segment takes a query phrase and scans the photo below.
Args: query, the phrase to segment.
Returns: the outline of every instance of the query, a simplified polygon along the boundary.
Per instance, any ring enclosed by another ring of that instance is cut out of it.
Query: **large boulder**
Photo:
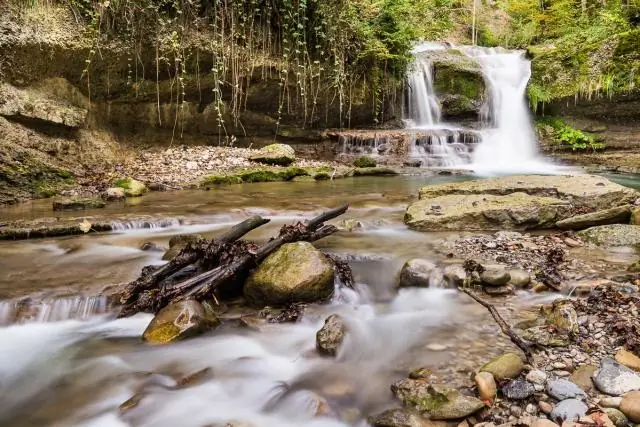
[[[220,322],[214,314],[208,311],[198,302],[194,300],[184,300],[171,303],[158,312],[147,327],[143,333],[143,339],[148,342],[154,344],[165,344],[195,336],[218,326]]]
[[[332,295],[334,279],[334,269],[332,263],[309,242],[296,242],[283,245],[275,252],[268,256],[250,276],[244,286],[244,295],[251,304],[257,306],[273,305],[275,306],[284,305],[295,302],[312,302],[325,299]]]
[[[419,200],[408,207],[405,216],[405,222],[411,228],[421,231],[454,230],[479,230],[552,228],[559,222],[586,210],[601,210],[629,204],[638,197],[636,191],[614,183],[602,177],[589,175],[567,176],[533,176],[514,176],[429,186],[421,188],[419,195]]]
[[[435,263],[424,259],[410,259],[403,265],[400,274],[398,287],[427,287],[431,286],[439,288],[443,280],[443,275],[442,273]]]
[[[250,160],[260,163],[272,165],[280,165],[285,166],[295,162],[295,151],[291,146],[284,144],[271,144],[260,149],[249,157]]]
[[[619,224],[607,225],[592,227],[577,233],[578,236],[584,240],[599,246],[608,247],[633,247],[640,248],[640,226],[636,225]]]
[[[585,214],[574,216],[560,221],[556,223],[556,226],[561,229],[570,230],[581,230],[589,227],[612,224],[621,224],[628,223],[631,215],[631,206],[628,205],[621,206],[597,211]]]

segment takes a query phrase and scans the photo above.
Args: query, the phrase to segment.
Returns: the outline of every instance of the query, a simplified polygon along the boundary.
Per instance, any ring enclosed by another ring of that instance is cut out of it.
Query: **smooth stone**
[[[580,400],[576,399],[567,399],[558,403],[553,410],[550,415],[551,419],[555,420],[570,421],[574,421],[585,415],[588,409],[587,405]]]
[[[496,380],[511,379],[516,377],[521,373],[524,368],[524,364],[520,356],[514,353],[506,353],[493,359],[482,367],[480,371],[490,372]]]
[[[466,273],[461,265],[453,264],[454,265],[449,265],[444,268],[443,273],[444,279],[450,288],[456,288],[462,285],[466,277]]]
[[[122,200],[126,198],[125,192],[123,188],[117,187],[110,187],[112,188],[107,188],[101,195],[102,198],[109,201],[113,201]]]
[[[429,422],[418,414],[405,409],[398,408],[394,409],[390,409],[378,414],[372,416],[367,419],[368,423],[373,427],[427,427],[431,424]]]
[[[615,396],[619,396],[631,391],[640,390],[640,377],[632,370],[610,358],[606,358],[601,361],[600,367],[593,378],[595,385],[601,392]]]
[[[345,335],[346,329],[341,317],[339,315],[333,314],[326,318],[323,326],[316,334],[316,348],[320,354],[330,356],[336,356],[337,353]]]
[[[494,378],[492,374],[488,372],[480,372],[475,375],[474,379],[477,387],[479,396],[482,401],[488,402],[492,402],[495,398],[497,394],[497,386]]]
[[[519,380],[513,380],[501,387],[501,391],[503,395],[509,399],[516,400],[523,400],[529,398],[535,391],[533,386],[529,383],[525,381]]]
[[[483,271],[480,275],[481,282],[486,286],[493,286],[497,287],[506,285],[511,279],[509,272],[505,268],[499,267],[490,267]]]
[[[524,288],[531,283],[531,276],[527,271],[518,269],[509,270],[510,279],[509,283],[517,288]]]
[[[623,396],[620,405],[618,409],[628,418],[635,423],[640,423],[640,391],[635,391],[627,393]]]
[[[606,397],[599,400],[598,405],[604,408],[619,408],[620,405],[622,400],[622,397]]]
[[[296,160],[295,150],[290,145],[277,143],[275,144],[271,144],[261,148],[256,152],[249,156],[249,160],[265,164],[286,166],[292,163]]]
[[[625,414],[619,410],[615,408],[604,408],[603,411],[609,418],[616,427],[626,427],[629,421]]]
[[[399,278],[399,287],[440,287],[443,281],[443,277],[442,273],[435,263],[425,259],[419,259],[417,258],[406,261],[401,270]]]
[[[586,392],[590,391],[594,388],[594,384],[592,378],[595,372],[597,371],[597,367],[589,364],[590,365],[583,365],[579,367],[573,372],[569,378],[569,380],[576,384],[579,387]]]
[[[617,352],[615,356],[615,360],[619,363],[635,371],[640,371],[640,358],[634,354],[622,348]]]
[[[219,326],[220,322],[212,313],[207,311],[200,303],[194,300],[181,300],[183,301],[172,302],[158,312],[149,324],[143,333],[143,339],[148,342],[154,344],[165,344],[192,337]]]
[[[572,382],[565,379],[549,380],[547,386],[547,393],[551,396],[560,401],[571,398],[586,398],[586,394],[579,386]]]
[[[546,384],[548,376],[545,372],[540,370],[534,369],[529,372],[526,376],[526,380],[534,384],[537,384],[542,385]]]
[[[550,414],[553,411],[554,405],[548,402],[543,401],[539,401],[541,402],[538,402],[538,406],[542,412],[546,414]]]

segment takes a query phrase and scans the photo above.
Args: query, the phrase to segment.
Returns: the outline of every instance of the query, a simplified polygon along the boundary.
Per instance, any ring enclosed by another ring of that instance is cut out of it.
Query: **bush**
[[[592,150],[593,151],[605,149],[605,143],[600,140],[594,135],[590,133],[584,132],[571,126],[565,122],[559,119],[546,119],[539,122],[538,126],[546,129],[554,143],[558,145],[570,148],[574,151]]]
[[[376,167],[378,162],[374,159],[370,157],[366,156],[362,156],[360,157],[353,162],[354,166],[359,168]]]

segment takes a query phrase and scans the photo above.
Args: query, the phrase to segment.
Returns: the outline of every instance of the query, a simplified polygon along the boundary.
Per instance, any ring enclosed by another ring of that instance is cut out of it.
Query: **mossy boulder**
[[[520,356],[514,353],[506,353],[493,359],[483,366],[480,371],[491,373],[497,381],[501,381],[500,380],[516,378],[521,373],[524,368],[524,364]]]
[[[391,389],[395,396],[402,401],[405,406],[419,411],[428,415],[431,419],[438,420],[452,420],[466,417],[478,411],[484,407],[483,402],[474,397],[464,395],[455,390],[439,384],[432,384],[427,380],[419,379],[415,380],[406,378],[392,384]]]
[[[141,196],[147,192],[148,190],[145,184],[141,182],[131,178],[118,179],[114,184],[115,187],[118,187],[123,189],[126,197],[137,197]]]
[[[286,144],[272,144],[262,148],[250,156],[249,159],[256,162],[271,165],[276,165],[287,166],[294,162],[296,158],[294,149],[290,146]]]
[[[472,59],[464,55],[454,55],[448,52],[434,57],[434,89],[441,99],[443,116],[447,117],[476,116],[483,103],[485,88],[485,82],[479,64]]]
[[[296,302],[313,302],[326,299],[333,294],[334,269],[330,260],[310,243],[306,242],[296,242],[284,245],[266,258],[250,276],[244,286],[244,294],[246,298],[252,305],[260,307],[268,305],[281,306]]]
[[[143,339],[148,342],[154,344],[166,344],[195,336],[219,326],[220,322],[214,314],[208,311],[198,302],[194,300],[184,300],[171,303],[158,312],[144,331],[143,335]]]
[[[599,246],[608,247],[632,247],[640,249],[640,225],[617,224],[613,225],[607,225],[592,227],[576,233],[581,239]]]
[[[54,211],[70,211],[92,209],[96,209],[103,208],[107,205],[104,201],[97,199],[62,199],[53,201],[52,207]]]
[[[377,162],[374,158],[367,156],[362,156],[357,159],[353,163],[355,167],[360,168],[375,167],[377,166]]]

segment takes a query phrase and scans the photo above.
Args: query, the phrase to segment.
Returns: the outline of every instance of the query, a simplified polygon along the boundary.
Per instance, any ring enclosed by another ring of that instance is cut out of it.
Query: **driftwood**
[[[203,239],[187,246],[176,258],[166,265],[156,270],[143,270],[141,277],[127,285],[121,295],[122,306],[119,317],[125,317],[141,311],[149,311],[156,312],[173,300],[189,298],[200,300],[216,297],[214,292],[220,287],[236,281],[241,283],[248,272],[271,253],[284,244],[297,241],[315,241],[338,231],[336,227],[331,225],[324,225],[325,221],[332,219],[346,212],[348,204],[321,214],[304,223],[299,222],[292,225],[283,225],[278,236],[259,247],[249,242],[238,240],[242,235],[270,221],[257,216],[250,218],[235,226],[228,232],[211,241]],[[173,275],[190,268],[197,274],[177,283],[165,282]]]
[[[533,363],[533,352],[534,344],[520,337],[502,317],[494,306],[481,298],[474,293],[468,287],[459,287],[458,289],[468,295],[477,302],[486,308],[487,308],[490,313],[504,334],[507,335],[514,344],[523,351],[528,363]]]

